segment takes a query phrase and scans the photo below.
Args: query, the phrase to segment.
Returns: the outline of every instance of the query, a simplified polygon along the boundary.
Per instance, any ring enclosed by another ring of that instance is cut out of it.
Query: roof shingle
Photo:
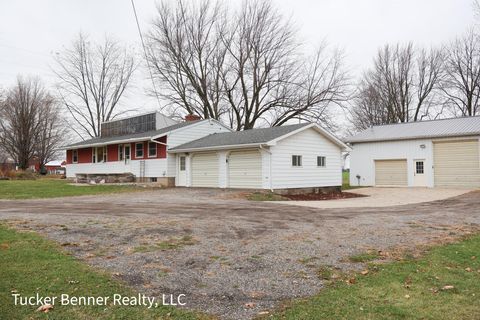
[[[169,150],[170,151],[199,149],[213,147],[254,144],[266,143],[277,138],[301,128],[310,124],[311,123],[304,123],[300,124],[275,127],[268,128],[252,129],[241,131],[222,133],[215,133],[207,136],[175,147]]]
[[[146,139],[166,133],[198,122],[203,120],[199,120],[197,121],[191,121],[178,123],[158,130],[154,130],[146,132],[132,134],[128,135],[116,136],[104,137],[106,138],[99,137],[83,141],[66,146],[65,148],[81,147],[85,146],[89,146],[94,144],[98,144],[109,143],[109,142],[126,140],[135,139],[141,140]]]

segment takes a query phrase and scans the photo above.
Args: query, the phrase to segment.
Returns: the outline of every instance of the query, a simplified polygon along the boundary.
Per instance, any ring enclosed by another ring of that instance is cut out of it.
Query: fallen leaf
[[[246,302],[245,307],[249,308],[253,308],[255,305],[255,303],[251,302],[248,303],[247,304]]]
[[[476,258],[476,256],[472,256],[471,259],[471,260],[475,260]]]
[[[1,243],[0,245],[0,249],[3,250],[8,250],[10,247],[8,243]]]
[[[442,286],[442,290],[449,290],[454,289],[454,286],[452,285],[447,285],[443,287]]]
[[[41,306],[36,309],[37,312],[42,312],[46,313],[50,311],[52,308],[53,310],[53,305],[49,304],[46,304]]]
[[[14,289],[13,290],[12,288],[11,293],[18,293],[18,290]]]
[[[369,270],[365,270],[360,273],[363,275],[367,275],[369,272]]]
[[[466,270],[464,271],[471,272],[472,272],[472,269],[469,267],[468,267],[464,269]]]
[[[349,284],[355,284],[356,283],[356,279],[355,278],[351,278],[347,280],[346,283]]]
[[[257,314],[259,315],[265,315],[270,313],[267,311],[262,311]]]
[[[410,298],[410,295],[406,294],[408,295],[405,295],[405,298],[408,299]]]

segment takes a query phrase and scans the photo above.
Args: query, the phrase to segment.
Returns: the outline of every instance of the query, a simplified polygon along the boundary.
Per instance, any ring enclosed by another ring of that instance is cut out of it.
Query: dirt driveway
[[[213,190],[167,189],[162,191],[43,200],[0,201],[0,217],[19,229],[33,229],[63,244],[65,248],[91,265],[107,269],[143,293],[154,295],[183,293],[187,295],[187,307],[217,314],[222,318],[235,319],[251,318],[260,312],[277,306],[286,299],[313,295],[323,287],[316,273],[320,266],[331,265],[340,268],[361,268],[345,261],[348,256],[370,249],[385,250],[392,247],[412,247],[419,244],[440,241],[478,229],[480,225],[480,192],[473,192],[454,198],[428,203],[393,207],[344,209],[322,209],[245,201],[235,197],[235,193]]]

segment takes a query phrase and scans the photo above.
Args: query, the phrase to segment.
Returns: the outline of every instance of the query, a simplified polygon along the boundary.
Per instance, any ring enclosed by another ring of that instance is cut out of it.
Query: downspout
[[[272,152],[270,150],[266,149],[260,143],[259,147],[260,149],[265,151],[266,152],[270,155],[269,160],[269,179],[270,191],[273,192],[273,186],[272,179],[273,181],[272,172]]]

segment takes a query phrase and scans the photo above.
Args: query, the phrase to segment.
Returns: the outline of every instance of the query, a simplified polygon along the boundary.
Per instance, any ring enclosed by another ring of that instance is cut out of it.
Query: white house
[[[153,113],[102,124],[102,136],[67,146],[67,178],[73,178],[80,174],[105,175],[131,173],[137,178],[144,178],[171,186],[268,189],[273,190],[284,189],[337,187],[341,186],[342,152],[348,148],[344,143],[325,130],[317,125],[308,123],[270,128],[248,130],[235,132],[214,120],[197,120],[171,124],[171,120],[159,114]]]
[[[338,187],[342,184],[341,172],[342,168],[342,151],[348,147],[327,131],[315,124],[300,124],[269,128],[247,130],[238,132],[218,133],[169,149],[169,153],[177,155],[177,186],[198,187],[244,188],[279,190],[284,189],[307,188]]]
[[[353,149],[351,152],[350,185],[373,186],[405,186],[428,187],[462,187],[475,188],[480,187],[480,116],[395,124],[374,126],[346,139]]]

